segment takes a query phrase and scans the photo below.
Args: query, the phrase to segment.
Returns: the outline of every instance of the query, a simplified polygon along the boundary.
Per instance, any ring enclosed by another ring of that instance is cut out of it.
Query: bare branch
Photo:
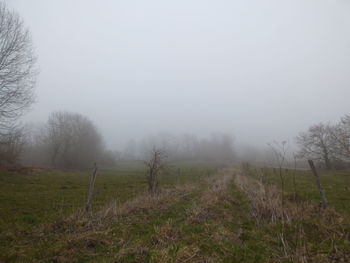
[[[23,25],[23,23],[17,13],[8,10],[4,3],[0,3],[0,130],[7,130],[16,119],[21,116],[24,112],[34,101],[34,94],[33,89],[35,84],[37,72],[35,66],[36,58],[34,54],[31,38],[29,32]]]

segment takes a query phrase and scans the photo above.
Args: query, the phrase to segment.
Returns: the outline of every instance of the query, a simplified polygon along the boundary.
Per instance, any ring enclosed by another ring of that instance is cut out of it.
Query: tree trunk
[[[324,188],[323,190],[322,186],[320,182],[320,179],[313,162],[312,160],[308,160],[308,162],[312,172],[315,177],[317,186],[322,200],[323,206],[325,208],[329,207],[328,206],[328,201],[325,195]]]
[[[329,170],[333,168],[332,167],[331,162],[329,158],[328,152],[325,148],[324,151],[324,157],[325,165],[325,169]]]

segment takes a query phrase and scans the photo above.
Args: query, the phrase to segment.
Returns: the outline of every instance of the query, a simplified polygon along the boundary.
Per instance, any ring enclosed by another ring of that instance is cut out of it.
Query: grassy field
[[[294,195],[293,177],[291,171],[285,171],[286,191],[285,196],[288,201],[282,209],[283,215],[279,217],[279,176],[271,169],[251,169],[248,174],[237,168],[223,168],[219,163],[179,163],[170,165],[160,179],[162,190],[158,196],[151,197],[146,192],[145,170],[142,163],[125,163],[112,168],[101,169],[97,178],[93,210],[90,214],[79,213],[79,208],[83,207],[89,178],[89,171],[74,172],[44,171],[24,175],[18,174],[0,174],[0,262],[347,262],[350,254],[349,228],[349,172],[325,173],[321,178],[331,205],[337,210],[322,211],[318,206],[319,198],[311,174],[305,171],[298,171],[295,176],[298,199],[293,201],[289,196]],[[301,220],[295,212],[302,206],[305,213]],[[260,171],[264,171],[265,185],[260,184]],[[276,215],[275,220],[271,221],[271,215]],[[265,193],[260,200],[259,193]]]
[[[89,181],[90,171],[40,171],[30,174],[0,173],[0,257],[7,261],[11,259],[5,256],[15,251],[10,251],[10,246],[16,246],[16,241],[26,235],[26,233],[42,225],[54,222],[58,219],[74,212],[82,207],[86,199],[88,185]],[[122,163],[115,167],[109,168],[103,168],[99,171],[94,193],[94,201],[93,206],[94,212],[111,200],[119,202],[123,202],[130,199],[143,192],[147,189],[144,164],[140,163]],[[164,188],[177,183],[181,184],[195,180],[212,173],[217,169],[218,164],[210,163],[181,163],[174,165],[169,165],[164,174],[160,178],[160,183]],[[17,256],[13,256],[13,260],[16,261]],[[28,244],[29,249],[32,245]]]
[[[54,171],[41,171],[33,174],[23,174],[4,173],[0,174],[0,230],[22,228],[53,220],[59,216],[70,213],[83,206],[86,199],[87,189],[89,182],[90,171],[74,171],[70,172]],[[116,200],[122,202],[131,198],[141,192],[146,190],[145,168],[143,163],[123,163],[115,167],[109,168],[103,168],[99,171],[94,193],[94,208],[96,209],[110,200]],[[213,172],[218,164],[206,163],[182,163],[175,165],[170,165],[166,170],[164,175],[160,177],[160,184],[165,187],[172,185],[177,182],[181,183],[193,180],[197,180],[200,176]],[[177,175],[180,167],[180,177]]]

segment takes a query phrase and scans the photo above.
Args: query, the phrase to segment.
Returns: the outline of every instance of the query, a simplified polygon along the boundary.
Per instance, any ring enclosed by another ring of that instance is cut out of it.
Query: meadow
[[[350,253],[349,198],[350,172],[322,172],[321,178],[331,207],[325,211],[320,208],[318,192],[310,172],[284,170],[286,205],[281,209],[279,202],[279,175],[272,168],[251,168],[248,173],[236,165],[228,165],[212,162],[171,163],[160,177],[161,194],[151,197],[147,192],[144,164],[140,163],[121,163],[114,167],[100,168],[97,178],[92,212],[82,213],[91,171],[72,171],[42,170],[27,174],[0,173],[0,262],[348,262]],[[303,217],[299,218],[299,211],[303,211]],[[262,172],[264,183],[260,184]],[[259,193],[265,194],[260,200]]]

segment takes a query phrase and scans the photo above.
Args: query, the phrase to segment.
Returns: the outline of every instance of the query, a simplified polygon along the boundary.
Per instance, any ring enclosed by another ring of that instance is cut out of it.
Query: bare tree
[[[20,159],[23,164],[32,165],[47,165],[52,164],[48,153],[49,149],[48,150],[49,145],[47,139],[47,125],[44,123],[27,123],[23,128],[25,132],[25,143],[23,149],[21,153]]]
[[[331,127],[329,127],[329,132],[331,136],[333,149],[337,158],[341,160],[348,161],[350,160],[350,115],[345,115],[345,116],[341,118],[340,122],[336,125]]]
[[[320,161],[324,163],[326,169],[332,169],[332,159],[334,155],[332,144],[332,140],[330,132],[330,126],[319,122],[319,124],[311,126],[307,132],[300,133],[300,134],[296,139],[297,144],[300,146],[300,150],[298,154],[298,157]]]
[[[49,117],[47,124],[47,133],[46,140],[47,142],[52,165],[68,168],[77,168],[88,167],[98,159],[103,150],[103,145],[102,138],[94,124],[87,118],[79,114],[64,112],[54,112]]]
[[[151,157],[149,161],[145,162],[145,163],[147,167],[147,174],[146,174],[148,186],[149,193],[153,195],[158,193],[159,190],[158,185],[158,177],[160,173],[164,167],[164,160],[166,157],[165,151],[163,150],[154,148],[151,152]]]
[[[36,72],[35,65],[36,59],[34,55],[31,39],[29,32],[24,26],[22,21],[17,13],[8,10],[4,3],[0,3],[0,128],[3,134],[8,129],[12,127],[13,122],[32,104],[34,96],[33,89],[36,78]]]
[[[50,114],[47,123],[47,140],[50,147],[50,154],[51,164],[56,167],[56,161],[60,155],[66,154],[70,146],[70,142],[73,136],[72,133],[72,127],[74,124],[74,117],[70,113],[60,112],[54,112]]]
[[[34,99],[34,94],[33,89],[36,77],[35,62],[36,60],[34,54],[30,36],[28,30],[24,28],[23,23],[17,13],[8,10],[5,4],[0,2],[0,160],[7,162],[17,162],[24,144],[24,138],[23,129],[15,125],[15,122],[32,103]]]

